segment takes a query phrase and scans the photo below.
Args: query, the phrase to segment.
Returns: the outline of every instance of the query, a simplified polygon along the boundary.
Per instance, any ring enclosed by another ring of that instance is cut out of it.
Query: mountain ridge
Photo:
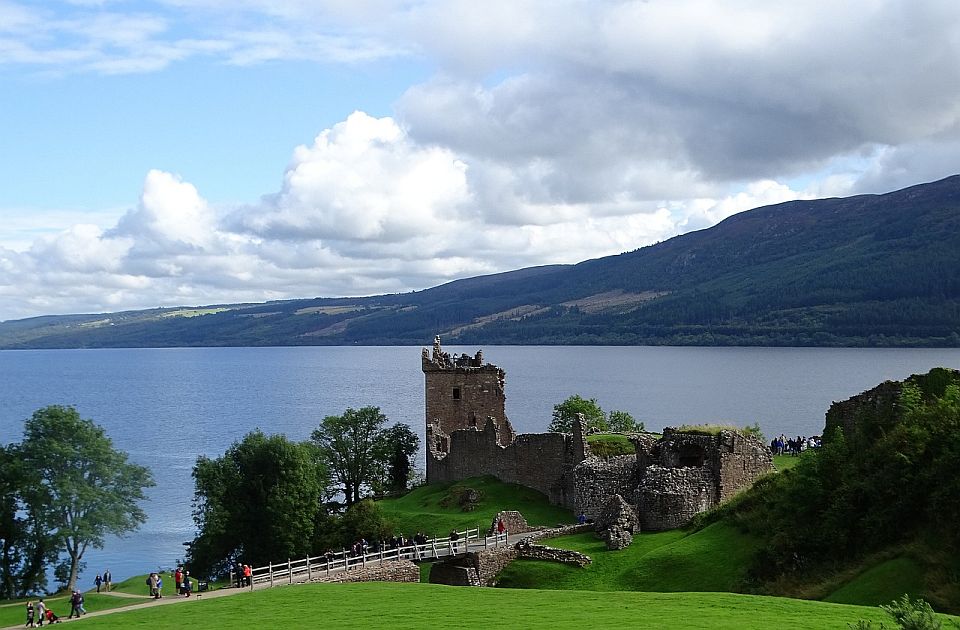
[[[356,298],[306,298],[254,304],[228,304],[84,315],[46,316],[0,323],[0,348],[193,346],[198,345],[410,345],[426,343],[438,332],[450,343],[529,344],[908,346],[960,346],[960,174],[884,194],[783,202],[738,213],[715,225],[625,253],[587,260],[573,265],[548,265],[456,280],[421,291]]]

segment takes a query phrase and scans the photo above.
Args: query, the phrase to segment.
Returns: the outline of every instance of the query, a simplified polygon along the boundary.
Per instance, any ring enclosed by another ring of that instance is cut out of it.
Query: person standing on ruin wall
[[[505,533],[506,529],[504,522],[502,518],[498,518],[497,526],[497,530],[498,538],[502,538],[506,539]]]

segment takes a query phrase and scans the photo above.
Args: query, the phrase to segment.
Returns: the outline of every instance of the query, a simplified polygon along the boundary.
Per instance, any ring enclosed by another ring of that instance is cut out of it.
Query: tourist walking
[[[108,568],[103,575],[103,583],[105,587],[105,592],[110,592],[112,587],[112,576]]]
[[[79,592],[75,590],[71,593],[70,601],[71,609],[67,619],[72,619],[75,614],[78,619],[81,615],[79,609]]]
[[[34,617],[35,613],[34,609],[34,605],[32,601],[28,601],[26,605],[26,626],[31,628],[35,627]]]
[[[95,582],[96,590],[97,593],[100,593],[101,585],[103,581],[102,576],[98,573],[95,578]]]
[[[38,626],[42,626],[43,622],[46,617],[46,606],[42,598],[40,598],[37,603],[35,609],[35,618]]]

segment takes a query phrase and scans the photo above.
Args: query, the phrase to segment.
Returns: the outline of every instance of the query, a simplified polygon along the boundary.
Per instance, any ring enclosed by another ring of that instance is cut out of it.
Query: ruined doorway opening
[[[704,464],[705,456],[703,448],[694,444],[681,444],[678,449],[678,461],[679,467],[702,467]]]

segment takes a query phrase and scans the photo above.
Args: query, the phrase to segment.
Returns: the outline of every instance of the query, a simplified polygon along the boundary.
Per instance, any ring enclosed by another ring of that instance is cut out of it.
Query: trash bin
[[[198,581],[197,584],[197,591],[199,592],[203,592],[208,590],[208,582],[206,581]]]

